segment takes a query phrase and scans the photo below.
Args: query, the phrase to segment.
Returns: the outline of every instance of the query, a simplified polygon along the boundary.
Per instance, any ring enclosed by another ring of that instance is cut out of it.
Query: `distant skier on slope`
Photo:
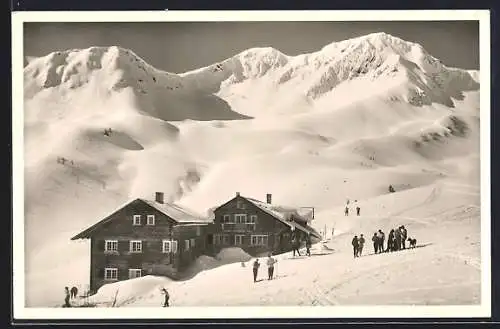
[[[298,238],[294,237],[292,241],[292,243],[293,255],[294,257],[296,252],[298,256],[301,256],[299,249],[300,245],[300,240],[299,242]]]
[[[70,295],[71,299],[73,299],[77,297],[78,291],[77,287],[73,286],[70,291]]]
[[[401,237],[402,249],[406,249],[406,242],[405,244],[407,237],[407,231],[403,224],[400,228],[401,232]]]
[[[348,216],[349,214],[349,208],[346,204],[345,210],[344,214],[345,212],[345,216]]]
[[[310,234],[311,233],[308,233],[306,239],[306,244],[305,242],[306,248],[306,254],[309,256],[311,256],[310,249],[312,245]]]
[[[65,292],[65,296],[64,303],[63,307],[71,307],[71,305],[69,301],[70,301],[70,292],[68,287],[66,287],[64,288]]]
[[[268,280],[272,280],[274,271],[274,265],[277,261],[276,259],[272,258],[271,253],[269,253],[267,261],[268,271]]]
[[[390,233],[389,234],[387,247],[386,252],[391,251],[391,252],[395,250],[395,234],[394,229],[391,229]]]
[[[258,258],[254,261],[253,266],[253,277],[255,283],[257,280],[257,278],[258,270],[260,266],[259,260]]]
[[[170,297],[168,292],[166,288],[162,288],[161,291],[163,295],[164,293],[164,300],[163,307],[169,307],[169,299]]]
[[[359,258],[362,254],[362,252],[365,241],[363,234],[361,234],[359,239],[358,242],[358,256]]]
[[[385,235],[381,229],[379,229],[377,235],[379,239],[379,245],[378,249],[380,250],[384,250],[384,247]]]
[[[377,235],[377,233],[374,233],[372,238],[374,250],[374,253],[377,254],[378,250],[379,243]]]
[[[398,228],[394,230],[395,234],[394,250],[397,251],[401,249],[401,232],[399,228]]]
[[[351,244],[352,242],[353,250],[354,258],[356,258],[358,253],[358,248],[359,244],[357,235],[355,235],[354,238],[353,237]]]
[[[359,204],[357,207],[356,205],[356,210],[357,216],[360,216],[360,209]]]

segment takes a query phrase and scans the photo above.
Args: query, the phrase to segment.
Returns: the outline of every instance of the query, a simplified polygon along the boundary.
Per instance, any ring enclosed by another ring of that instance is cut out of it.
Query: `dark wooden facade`
[[[207,244],[210,248],[215,253],[224,248],[231,247],[239,247],[252,255],[257,255],[268,252],[275,254],[286,252],[292,250],[292,235],[294,235],[300,240],[302,244],[305,243],[307,232],[299,229],[295,229],[295,225],[286,222],[256,204],[249,199],[237,194],[234,198],[214,210],[214,230],[217,232],[208,236],[209,243]],[[307,221],[302,218],[292,216],[292,221],[304,227],[307,227]],[[312,240],[318,240],[315,231],[311,230],[313,233]],[[267,202],[271,202],[269,194]]]
[[[159,210],[140,199],[136,199],[112,214],[102,221],[71,239],[89,238],[91,242],[90,277],[90,289],[95,292],[102,285],[113,281],[124,280],[137,276],[150,275],[160,275],[175,278],[197,257],[205,251],[207,233],[210,228],[210,223],[180,223]],[[140,225],[134,225],[134,216],[140,216]],[[148,226],[148,216],[154,216],[154,225],[151,221]],[[164,241],[172,241],[164,247]]]

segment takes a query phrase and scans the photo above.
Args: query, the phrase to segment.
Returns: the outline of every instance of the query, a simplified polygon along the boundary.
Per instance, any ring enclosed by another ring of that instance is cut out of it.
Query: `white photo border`
[[[490,135],[490,10],[349,10],[341,11],[319,10],[305,10],[303,11],[102,11],[12,12],[12,93],[13,215],[13,318],[17,320],[28,319],[38,320],[49,319],[207,319],[229,318],[236,319],[261,318],[317,318],[458,318],[491,317],[491,244]],[[271,307],[183,307],[167,308],[158,313],[158,308],[25,308],[24,233],[24,195],[23,108],[23,22],[177,22],[256,21],[391,21],[390,17],[398,21],[451,21],[470,20],[479,21],[480,47],[480,107],[481,133],[480,138],[481,174],[481,305],[465,306],[393,306]]]

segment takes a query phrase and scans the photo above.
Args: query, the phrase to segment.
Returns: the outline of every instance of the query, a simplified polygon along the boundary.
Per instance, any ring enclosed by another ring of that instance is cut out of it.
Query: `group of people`
[[[390,231],[387,241],[387,246],[388,247],[384,248],[385,236],[384,232],[380,229],[376,232],[374,234],[372,238],[374,249],[375,254],[385,252],[393,251],[397,251],[402,249],[406,249],[406,243],[408,235],[407,230],[403,224],[397,228]]]
[[[71,307],[70,300],[71,299],[75,299],[77,296],[78,292],[78,288],[74,286],[70,289],[67,287],[65,287],[65,297],[63,307]]]
[[[346,215],[344,216],[349,216],[349,207],[350,201],[348,198],[347,200],[344,213]],[[358,204],[357,205],[357,200],[354,200],[355,207],[356,211],[356,215],[359,216],[360,216],[360,210],[361,210]]]
[[[272,257],[271,253],[269,253],[266,263],[266,264],[268,268],[268,280],[272,280],[274,275],[274,264],[278,262],[275,258]],[[258,270],[260,266],[260,263],[258,258],[254,261],[253,266],[253,277],[254,283],[257,282]]]
[[[387,246],[388,247],[384,248],[385,237],[385,233],[380,229],[374,233],[372,239],[374,251],[375,254],[380,253],[392,251],[396,251],[406,249],[406,241],[409,241],[412,246],[415,246],[417,240],[408,238],[407,230],[403,224],[397,228],[390,231],[387,241]],[[355,235],[352,242],[354,257],[360,257],[362,254],[363,248],[365,241],[363,234],[361,234],[359,238]]]
[[[352,243],[354,255],[354,258],[359,257],[363,254],[362,253],[365,241],[363,234],[362,233],[358,239],[358,236],[356,234],[352,240]]]

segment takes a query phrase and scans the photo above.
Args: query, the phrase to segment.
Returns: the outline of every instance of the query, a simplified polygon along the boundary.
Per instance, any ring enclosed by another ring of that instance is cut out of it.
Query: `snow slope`
[[[426,193],[440,186],[454,186],[455,194],[471,196],[471,201],[452,196],[435,199],[439,211],[479,204],[479,72],[446,67],[420,46],[383,33],[377,33],[327,45],[318,52],[292,57],[271,48],[253,48],[211,66],[180,74],[158,71],[131,51],[117,47],[67,50],[28,60],[24,70],[25,178],[26,299],[28,307],[60,304],[59,292],[66,285],[88,283],[88,243],[69,241],[70,237],[101,219],[121,204],[133,198],[152,196],[155,191],[164,191],[165,197],[203,213],[226,201],[237,191],[263,201],[266,193],[273,193],[273,202],[294,206],[315,206],[317,215],[313,223],[319,229],[335,227],[340,232],[351,233],[376,226],[399,220],[402,205],[417,206],[419,201],[411,193]],[[424,219],[434,214],[417,211],[406,216],[427,223],[416,231],[434,244],[408,253],[418,258],[421,252],[434,261],[432,250],[437,247],[436,237],[427,231],[453,228],[460,232],[466,225],[462,220],[453,225]],[[346,262],[344,267],[355,273],[347,241],[340,237],[332,245],[338,252],[329,256],[333,262]],[[349,221],[342,217],[345,198],[358,199],[367,222]],[[230,275],[238,264],[205,271],[203,275]],[[479,232],[479,216],[474,215],[466,228],[472,233]],[[450,233],[448,246],[460,245],[461,237]],[[387,195],[388,184],[394,185],[398,193]],[[475,244],[463,252],[476,256]],[[306,261],[323,263],[323,256]],[[102,134],[106,128],[113,128],[109,136]],[[392,255],[386,255],[383,262],[392,262]],[[289,302],[303,301],[290,297]],[[476,298],[467,294],[469,302]]]
[[[477,189],[470,185],[458,185],[445,181],[435,185],[401,192],[401,196],[393,195],[376,198],[362,203],[363,209],[369,215],[345,219],[336,215],[331,215],[346,232],[337,234],[334,239],[313,246],[311,257],[302,256],[293,258],[290,253],[277,256],[276,277],[274,281],[267,281],[265,265],[261,267],[258,283],[253,283],[251,275],[251,259],[243,268],[239,262],[204,271],[188,281],[174,282],[164,278],[145,288],[138,284],[133,285],[134,293],[128,293],[129,281],[106,285],[89,301],[103,307],[112,300],[116,290],[125,292],[119,302],[119,307],[159,307],[162,303],[161,287],[168,287],[172,306],[298,306],[366,305],[467,305],[480,303],[480,250],[479,213]],[[374,256],[370,241],[371,233],[380,228],[387,231],[404,223],[410,236],[418,239],[417,248]],[[350,241],[353,234],[364,233],[367,239],[363,257],[355,259],[351,255]],[[393,207],[394,200],[403,201],[399,207]],[[380,207],[390,208],[385,215]],[[149,283],[150,276],[139,279]]]

